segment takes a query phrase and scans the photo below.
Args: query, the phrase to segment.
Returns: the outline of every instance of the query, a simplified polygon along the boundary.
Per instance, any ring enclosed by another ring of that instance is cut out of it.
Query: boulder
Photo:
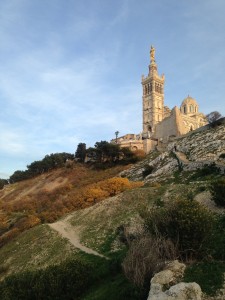
[[[179,262],[176,260],[167,264],[166,269],[156,274],[151,280],[151,286],[148,298],[147,300],[201,300],[201,296],[202,294],[200,286],[196,283],[186,283],[182,282],[178,283],[176,282],[181,279],[184,273],[185,268],[186,268],[185,264]]]

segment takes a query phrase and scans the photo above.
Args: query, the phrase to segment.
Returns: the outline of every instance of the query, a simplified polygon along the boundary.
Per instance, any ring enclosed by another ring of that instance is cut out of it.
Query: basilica
[[[150,54],[150,58],[149,71],[147,76],[142,75],[142,86],[143,94],[142,99],[143,121],[143,131],[139,134],[127,134],[111,141],[116,142],[122,147],[128,147],[134,151],[140,149],[147,153],[154,149],[160,143],[166,143],[175,137],[178,137],[207,124],[207,121],[205,115],[199,112],[199,107],[197,101],[189,95],[182,102],[180,107],[176,106],[172,109],[164,105],[164,89],[165,75],[158,75],[157,65],[155,59],[155,48],[151,45]]]

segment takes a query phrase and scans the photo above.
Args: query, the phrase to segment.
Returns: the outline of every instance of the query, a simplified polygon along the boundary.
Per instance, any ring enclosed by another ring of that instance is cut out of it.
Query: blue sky
[[[139,133],[142,129],[142,99],[141,74],[147,75],[148,71],[150,44],[156,47],[156,58],[159,74],[164,73],[166,78],[165,87],[165,105],[172,107],[180,105],[183,99],[189,94],[199,102],[201,112],[206,113],[217,110],[225,116],[225,17],[225,4],[224,0],[87,0],[0,0],[0,167],[0,178],[8,178],[14,171],[26,169],[26,165],[51,153],[64,152],[74,153],[79,142],[83,142],[92,147],[96,141],[113,139],[117,130],[122,134],[129,133]]]

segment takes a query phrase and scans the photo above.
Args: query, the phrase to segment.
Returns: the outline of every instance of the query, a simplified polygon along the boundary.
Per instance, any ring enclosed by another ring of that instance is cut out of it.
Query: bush
[[[210,191],[212,195],[212,199],[216,204],[216,205],[220,206],[225,207],[225,178],[223,178],[213,182],[210,187]]]
[[[144,167],[144,169],[142,173],[143,177],[145,177],[149,175],[153,172],[154,168],[153,166],[147,165]]]
[[[200,178],[207,179],[207,177],[213,177],[211,176],[220,174],[220,169],[214,164],[216,163],[212,163],[208,165],[204,165],[201,169],[197,169],[195,173],[189,178],[192,180],[196,180]]]
[[[143,150],[139,149],[135,151],[134,154],[138,159],[139,160],[141,160],[145,158],[146,156],[146,154]]]
[[[164,239],[163,237],[144,236],[140,238],[133,241],[126,257],[122,265],[125,274],[127,278],[137,286],[142,287],[147,284],[149,284],[151,278],[153,274],[163,269],[165,265],[165,261],[175,259],[176,255],[176,250],[174,244],[169,240]]]
[[[202,291],[211,296],[215,295],[216,291],[221,288],[223,287],[224,280],[225,264],[220,262],[200,262],[189,267],[185,270],[184,279],[185,282],[194,282],[198,283],[201,287]]]
[[[206,250],[204,248],[205,242],[211,238],[215,219],[212,213],[195,201],[185,200],[178,200],[173,203],[170,203],[160,208],[154,208],[146,215],[145,225],[147,230],[156,236],[158,235],[171,240],[178,246],[181,258],[188,258],[194,256],[203,256]]]
[[[216,217],[216,219],[214,229],[210,240],[207,244],[207,248],[208,246],[210,256],[214,258],[214,259],[225,260],[225,250],[224,252],[225,246],[225,214],[218,214]]]
[[[90,265],[81,261],[75,260],[67,261],[58,266],[51,266],[43,270],[25,272],[7,277],[4,281],[0,283],[0,288],[1,300],[16,299],[22,299],[24,300],[29,299],[36,300],[53,299],[57,300],[70,299],[78,299],[79,296],[84,293],[91,283],[93,275],[93,271]]]
[[[220,154],[219,158],[225,158],[225,153],[221,153],[223,154]]]

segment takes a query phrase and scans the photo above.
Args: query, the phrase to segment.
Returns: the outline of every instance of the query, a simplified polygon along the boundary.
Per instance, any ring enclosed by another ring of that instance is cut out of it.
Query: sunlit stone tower
[[[143,76],[142,75],[143,99],[143,136],[150,137],[155,131],[155,125],[164,119],[164,83],[165,79],[164,75],[159,76],[157,69],[157,65],[155,59],[155,48],[151,45],[150,54],[150,59],[149,72],[147,77]]]

